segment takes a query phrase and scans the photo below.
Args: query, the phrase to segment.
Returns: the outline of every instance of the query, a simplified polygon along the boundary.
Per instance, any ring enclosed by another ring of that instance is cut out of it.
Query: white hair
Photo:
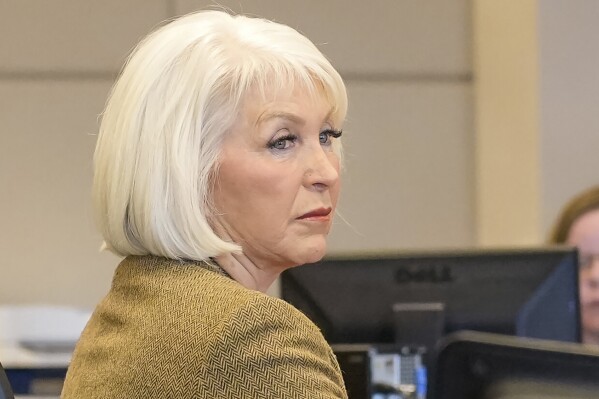
[[[94,177],[93,194],[97,224],[103,236],[106,248],[122,256],[151,254],[176,259],[206,260],[211,257],[241,250],[238,245],[219,238],[210,225],[211,201],[211,187],[223,137],[235,121],[249,92],[265,93],[269,90],[289,89],[298,83],[311,92],[322,93],[333,108],[333,119],[340,123],[345,117],[347,106],[347,94],[341,77],[313,43],[290,27],[263,19],[229,15],[221,11],[202,11],[183,16],[161,27],[147,37],[135,48],[113,88],[104,111],[94,157]]]

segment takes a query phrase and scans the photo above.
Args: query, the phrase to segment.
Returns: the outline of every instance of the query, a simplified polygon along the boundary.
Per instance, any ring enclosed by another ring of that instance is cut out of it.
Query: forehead
[[[242,107],[242,114],[248,122],[257,125],[270,119],[279,117],[287,119],[297,123],[303,122],[307,119],[312,118],[326,119],[332,116],[334,107],[322,89],[312,90],[300,86],[288,88],[280,89],[275,90],[271,88],[263,91],[259,90],[251,90],[245,100]]]
[[[568,244],[579,246],[584,251],[590,251],[599,253],[599,209],[588,212],[581,216],[573,223],[568,236]]]

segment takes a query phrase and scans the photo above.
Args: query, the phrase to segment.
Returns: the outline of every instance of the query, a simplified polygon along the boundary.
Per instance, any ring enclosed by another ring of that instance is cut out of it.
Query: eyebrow
[[[270,112],[265,110],[263,113],[259,115],[255,123],[256,127],[257,126],[267,121],[278,118],[285,119],[294,123],[301,126],[305,125],[306,121],[301,117],[295,114],[287,112],[281,111]],[[329,120],[333,112],[333,108],[331,108],[324,118],[325,121]]]
[[[302,118],[294,114],[280,111],[272,112],[266,111],[259,115],[256,121],[255,125],[257,126],[265,122],[270,120],[279,118],[288,120],[296,124],[301,125],[305,125],[305,120]]]

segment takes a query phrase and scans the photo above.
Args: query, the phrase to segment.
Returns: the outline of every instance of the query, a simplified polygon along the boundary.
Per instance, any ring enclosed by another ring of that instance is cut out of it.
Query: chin
[[[311,256],[306,257],[305,261],[300,264],[307,264],[314,263],[319,261],[324,257],[325,253],[324,251],[321,253],[316,254],[318,253],[311,254]]]
[[[298,255],[297,262],[298,265],[313,263],[320,261],[325,255],[327,247],[326,240],[321,240],[323,241],[314,242],[309,245],[305,246]]]

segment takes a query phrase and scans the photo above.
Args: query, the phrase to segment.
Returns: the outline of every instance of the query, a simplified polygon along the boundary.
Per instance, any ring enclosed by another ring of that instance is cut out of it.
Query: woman
[[[599,185],[586,190],[570,200],[563,209],[553,229],[550,239],[550,243],[563,243],[577,247],[579,251],[579,281],[581,312],[582,343],[599,344]]]
[[[137,46],[113,89],[103,116],[94,159],[94,201],[99,226],[108,249],[125,257],[116,270],[111,290],[97,307],[76,348],[63,389],[62,398],[298,398],[335,398],[347,397],[336,358],[316,327],[294,307],[263,293],[284,269],[322,259],[339,192],[340,145],[341,127],[348,106],[345,87],[338,73],[308,39],[289,27],[261,19],[233,16],[215,10],[186,15],[158,29]]]

